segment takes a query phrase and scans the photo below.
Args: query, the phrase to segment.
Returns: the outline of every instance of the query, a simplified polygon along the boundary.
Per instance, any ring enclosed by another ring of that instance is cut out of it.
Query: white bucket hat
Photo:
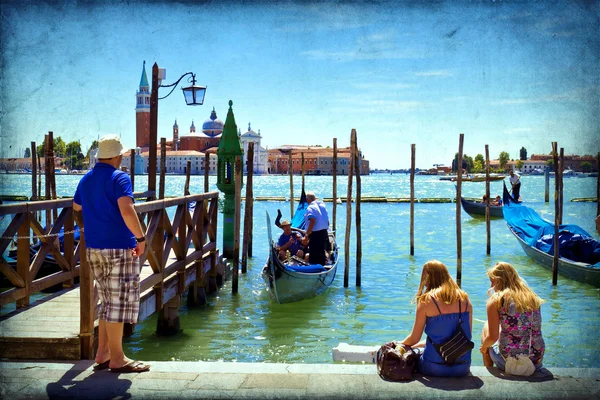
[[[117,135],[106,135],[99,139],[98,144],[98,148],[97,159],[108,159],[116,157],[127,151],[124,149],[119,136]]]

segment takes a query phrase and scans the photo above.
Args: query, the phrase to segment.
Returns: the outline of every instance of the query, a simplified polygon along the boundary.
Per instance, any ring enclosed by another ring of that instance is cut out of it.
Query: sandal
[[[108,368],[109,368],[110,359],[104,362],[94,364],[93,369],[95,371],[104,370]]]
[[[138,373],[147,371],[151,368],[149,364],[145,364],[140,361],[135,360],[130,362],[126,364],[121,367],[115,368],[110,368],[110,371],[116,373]]]

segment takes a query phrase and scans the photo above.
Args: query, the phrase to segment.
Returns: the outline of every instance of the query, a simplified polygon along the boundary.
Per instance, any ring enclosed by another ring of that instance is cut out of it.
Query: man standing
[[[309,264],[320,264],[324,266],[326,263],[326,256],[325,251],[327,250],[329,242],[328,232],[329,222],[328,213],[324,203],[316,198],[314,192],[308,192],[305,197],[308,204],[304,217],[306,227],[306,235],[303,241],[304,245],[308,244],[309,256]]]
[[[511,168],[510,172],[510,176],[509,180],[511,184],[512,188],[512,194],[513,198],[517,201],[519,201],[520,193],[521,182],[520,181],[520,176],[517,172],[516,174]]]
[[[123,147],[119,137],[115,135],[108,135],[101,138],[98,143],[98,161],[94,168],[83,177],[77,187],[73,202],[73,207],[77,223],[84,232],[87,259],[96,281],[101,303],[99,312],[98,343],[95,370],[110,368],[111,372],[143,372],[149,370],[150,365],[127,358],[123,352],[122,341],[124,323],[137,323],[140,299],[140,273],[139,256],[145,252],[145,236],[135,210],[131,182],[127,174],[119,170],[122,159]]]

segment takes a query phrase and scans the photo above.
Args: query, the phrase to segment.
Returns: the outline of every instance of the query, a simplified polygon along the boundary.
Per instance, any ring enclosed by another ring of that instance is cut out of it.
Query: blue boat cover
[[[296,272],[307,273],[318,273],[327,271],[328,270],[321,265],[322,264],[306,265],[287,265],[286,263],[285,268],[288,270]]]
[[[507,223],[529,246],[536,248],[550,255],[554,255],[554,241],[555,225],[544,219],[532,209],[521,204],[508,201],[504,204],[503,208],[504,218]],[[572,224],[564,224],[559,226],[559,251],[560,257],[579,262],[590,264],[595,268],[600,268],[600,242],[596,241],[591,235],[579,226]]]

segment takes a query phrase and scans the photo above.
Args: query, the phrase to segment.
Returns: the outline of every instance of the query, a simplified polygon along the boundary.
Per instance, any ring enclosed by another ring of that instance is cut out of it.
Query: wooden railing
[[[203,262],[195,262],[207,260],[214,269],[216,261],[217,245],[218,191],[142,203],[134,205],[146,235],[146,251],[140,258],[141,266],[147,261],[152,271],[151,275],[142,277],[139,288],[142,295],[140,310],[140,320],[157,311],[161,310],[167,302],[182,294],[187,286],[201,277],[204,272]],[[80,335],[82,339],[82,358],[88,358],[92,352],[96,302],[94,299],[93,280],[88,271],[85,255],[81,258],[82,270],[80,281],[81,305],[81,316]],[[171,221],[168,216],[168,209],[175,207],[174,215]],[[79,244],[83,252],[86,245],[83,239]],[[197,203],[191,213],[189,205],[193,202]],[[169,260],[173,252],[175,260]]]
[[[42,201],[21,203],[0,206],[0,218],[11,218],[0,239],[0,270],[3,275],[13,287],[0,293],[0,305],[16,302],[18,308],[28,306],[30,302],[30,296],[47,288],[61,283],[67,286],[73,286],[75,277],[79,276],[79,258],[80,246],[75,244],[74,235],[74,220],[72,206],[72,199]],[[40,272],[47,255],[51,255],[62,271],[43,276]],[[61,210],[52,225],[48,224],[44,228],[36,217],[37,213],[42,212],[49,216],[58,210]],[[12,262],[5,257],[5,251],[15,238],[17,243],[16,254],[16,269],[11,264]],[[64,232],[63,252],[61,252],[58,236],[62,228]],[[41,242],[40,246],[34,251],[31,246],[32,236]]]

